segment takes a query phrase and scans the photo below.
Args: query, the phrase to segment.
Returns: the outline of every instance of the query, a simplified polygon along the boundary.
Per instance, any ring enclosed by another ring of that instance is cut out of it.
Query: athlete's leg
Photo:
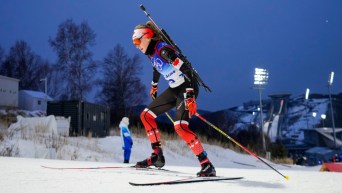
[[[174,107],[175,103],[175,98],[171,89],[170,88],[165,91],[158,97],[141,113],[140,117],[150,141],[152,146],[153,152],[150,157],[142,161],[136,163],[136,167],[147,167],[153,165],[159,168],[163,167],[165,164],[165,160],[161,146],[160,137],[160,133],[156,124],[155,119],[157,116],[169,110]]]
[[[140,115],[140,118],[143,124],[150,141],[152,144],[160,142],[160,134],[156,123],[155,120],[157,116],[168,111],[174,107],[176,103],[176,99],[174,96],[174,94],[170,88],[168,88],[159,96],[146,108],[144,110]]]
[[[201,170],[196,174],[199,176],[216,176],[216,172],[214,167],[208,158],[206,153],[200,141],[196,135],[189,127],[189,112],[185,109],[183,93],[182,93],[178,95],[177,94],[176,112],[174,126],[175,130],[180,137],[184,140],[192,151],[197,157],[199,161],[201,166]]]

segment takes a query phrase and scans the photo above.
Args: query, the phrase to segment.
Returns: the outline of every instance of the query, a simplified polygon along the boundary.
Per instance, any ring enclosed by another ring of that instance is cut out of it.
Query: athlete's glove
[[[196,113],[197,107],[195,99],[195,94],[193,88],[187,88],[185,93],[184,94],[185,105],[185,109],[189,111],[189,118],[190,118]]]
[[[157,96],[158,86],[158,83],[156,83],[152,82],[152,85],[150,91],[150,95],[153,101]]]

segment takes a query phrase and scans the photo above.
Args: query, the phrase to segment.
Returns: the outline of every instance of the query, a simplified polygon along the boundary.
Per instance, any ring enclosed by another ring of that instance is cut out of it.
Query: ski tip
[[[289,176],[285,176],[285,179],[288,180],[289,180]]]

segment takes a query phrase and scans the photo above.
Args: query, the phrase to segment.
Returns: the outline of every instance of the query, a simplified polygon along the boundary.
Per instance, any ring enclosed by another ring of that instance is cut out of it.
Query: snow
[[[322,121],[320,117],[321,115],[326,113],[328,109],[329,100],[327,99],[310,99],[307,104],[310,108],[308,108],[303,105],[298,105],[291,108],[289,108],[289,113],[287,114],[294,116],[298,116],[299,118],[298,120],[288,127],[288,131],[287,136],[290,136],[300,134],[298,138],[298,141],[302,141],[304,138],[303,132],[298,130],[305,128],[313,128]],[[312,114],[314,111],[317,115],[317,117],[313,117]]]
[[[328,111],[329,99],[325,98],[312,98],[305,102],[302,95],[298,97],[291,100],[291,104],[287,106],[287,113],[281,116],[287,116],[286,121],[280,124],[287,125],[278,133],[280,125],[279,124],[280,115],[279,117],[279,112],[273,113],[271,115],[267,113],[263,113],[264,123],[263,130],[265,134],[267,134],[271,141],[274,142],[279,136],[283,139],[288,138],[295,139],[297,144],[302,144],[304,139],[304,134],[303,129],[313,129],[321,124],[324,120],[321,119],[321,115],[326,114]],[[246,112],[241,114],[239,118],[239,122],[235,124],[234,129],[237,130],[243,128],[248,128],[248,125],[255,123],[255,124],[259,125],[260,121],[260,116],[257,110],[257,106],[253,104],[248,106],[241,106],[237,107],[236,112]],[[314,118],[313,113],[316,113]],[[256,113],[251,113],[253,111]]]
[[[189,184],[140,187],[131,186],[127,182],[142,182],[161,181],[179,179],[189,176],[194,176],[200,169],[198,161],[182,140],[171,140],[163,141],[163,148],[166,161],[165,169],[180,171],[187,174],[177,174],[163,173],[159,171],[142,171],[124,168],[120,169],[78,170],[59,170],[44,168],[40,166],[61,167],[85,167],[108,166],[128,166],[123,163],[123,152],[121,148],[121,141],[119,136],[111,136],[103,138],[69,137],[49,135],[50,129],[25,131],[17,128],[8,132],[0,145],[0,152],[7,148],[12,148],[15,157],[0,157],[0,182],[1,192],[22,193],[30,192],[39,193],[58,193],[62,192],[77,193],[109,192],[113,193],[158,192],[169,193],[179,192],[194,193],[225,192],[254,193],[283,192],[300,193],[304,192],[313,193],[317,192],[342,193],[342,186],[338,183],[342,176],[342,173],[324,172],[319,172],[319,166],[311,167],[288,165],[278,165],[267,161],[271,166],[283,174],[289,176],[289,181],[250,154],[242,154],[226,149],[204,143],[204,147],[217,170],[217,175],[229,177],[245,177],[241,180],[214,182],[208,182],[193,184]],[[146,138],[139,138],[133,133],[132,137],[134,142],[130,165],[147,157],[151,152],[150,144]],[[48,156],[40,152],[48,152]]]
[[[77,193],[91,193],[96,192],[107,193],[134,193],[155,192],[172,193],[176,192],[199,193],[219,192],[260,193],[282,192],[301,193],[305,192],[312,193],[320,193],[324,192],[335,193],[342,193],[342,186],[338,183],[342,176],[340,173],[319,172],[316,170],[280,170],[290,176],[290,180],[286,180],[272,170],[266,169],[244,169],[236,167],[232,168],[217,168],[217,171],[220,176],[244,176],[242,180],[219,182],[210,182],[191,184],[138,187],[132,186],[128,184],[129,181],[136,182],[144,182],[170,180],[183,178],[183,176],[177,176],[159,172],[153,172],[139,171],[128,169],[112,169],[90,170],[57,170],[44,168],[40,165],[60,167],[116,166],[124,166],[124,164],[112,162],[97,162],[75,161],[40,159],[24,158],[0,157],[0,168],[2,175],[0,175],[0,184],[2,192],[21,193],[31,192],[40,193],[58,193],[62,192]],[[197,167],[167,165],[165,168],[189,173],[188,175],[194,174],[198,169]]]
[[[30,90],[21,90],[18,92],[23,93],[24,93],[35,98],[46,100],[47,99],[49,101],[55,100],[46,94],[42,92]]]

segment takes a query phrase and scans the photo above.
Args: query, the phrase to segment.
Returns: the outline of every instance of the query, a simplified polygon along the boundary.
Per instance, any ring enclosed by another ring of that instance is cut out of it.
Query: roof
[[[333,137],[333,130],[332,128],[324,127],[323,128],[307,129],[300,129],[303,130],[305,132],[316,132],[321,138],[328,147],[335,146],[335,145],[341,147],[342,145],[342,140]],[[338,133],[342,132],[342,128],[335,128],[335,133]]]
[[[306,153],[310,153],[323,154],[328,154],[333,152],[334,151],[330,149],[325,147],[313,147],[306,151]]]
[[[55,100],[54,99],[44,93],[39,91],[25,90],[21,90],[18,92],[23,92],[29,95],[30,96],[35,97],[33,98],[46,99],[49,101]]]
[[[282,93],[273,93],[268,95],[269,97],[274,98],[289,98],[291,95],[291,93],[284,92]]]
[[[14,78],[0,75],[0,79],[5,79],[14,81],[18,82],[21,80]]]
[[[310,131],[313,132],[320,132],[329,133],[333,133],[333,128],[329,127],[321,127],[319,128],[313,128],[315,129],[309,128],[305,128],[299,129],[306,132],[308,131],[309,133]],[[342,128],[335,128],[335,133],[337,133],[342,132]]]

